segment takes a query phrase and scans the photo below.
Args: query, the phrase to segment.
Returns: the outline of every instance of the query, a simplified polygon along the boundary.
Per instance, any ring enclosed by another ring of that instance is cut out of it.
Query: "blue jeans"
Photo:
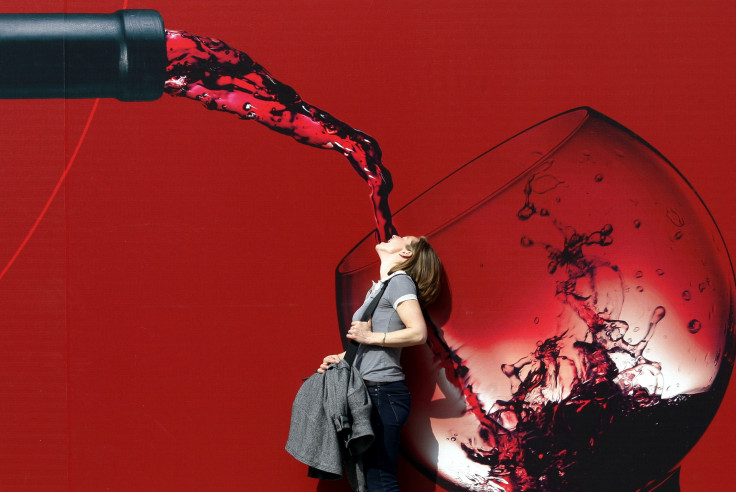
[[[389,383],[376,383],[367,388],[373,405],[371,417],[371,422],[375,436],[375,441],[364,456],[364,468],[369,492],[399,492],[397,472],[398,455],[401,430],[408,418],[411,404],[409,391],[404,381],[398,381]]]

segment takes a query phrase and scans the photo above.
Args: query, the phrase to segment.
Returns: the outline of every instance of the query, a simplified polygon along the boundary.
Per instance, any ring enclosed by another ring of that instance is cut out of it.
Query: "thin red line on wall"
[[[56,196],[78,155],[98,106],[99,98],[95,100],[89,115],[76,146],[63,172],[51,194],[40,213],[28,232],[18,248],[0,273],[0,281],[13,264],[24,248],[36,230]]]

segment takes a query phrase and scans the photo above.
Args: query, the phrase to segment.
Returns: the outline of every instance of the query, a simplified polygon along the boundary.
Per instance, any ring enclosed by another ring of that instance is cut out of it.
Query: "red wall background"
[[[3,490],[344,490],[307,479],[305,468],[284,452],[293,395],[324,355],[338,350],[333,274],[338,261],[373,226],[366,186],[338,154],[305,147],[254,123],[205,110],[192,101],[164,97],[148,104],[100,100],[69,174],[37,230],[0,282],[0,479]],[[654,1],[580,2],[571,1],[359,2],[129,0],[127,8],[156,8],[168,27],[219,38],[245,51],[312,103],[377,138],[396,184],[391,203],[396,209],[460,165],[521,130],[562,111],[586,104],[627,126],[665,155],[688,179],[710,209],[732,251],[736,251],[733,198],[736,109],[733,22],[736,4],[725,2]],[[0,101],[0,268],[15,254],[72,157],[95,101]],[[681,465],[684,492],[728,489],[734,478],[731,456],[735,434],[736,390],[732,387],[708,432]],[[110,12],[123,7],[123,0],[0,2],[0,12]],[[439,490],[404,462],[401,468],[416,490]]]

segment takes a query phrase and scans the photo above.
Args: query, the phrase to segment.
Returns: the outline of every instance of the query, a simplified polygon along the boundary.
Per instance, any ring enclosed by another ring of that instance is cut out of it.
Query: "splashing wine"
[[[184,97],[199,101],[208,109],[232,113],[246,120],[253,120],[275,131],[290,136],[302,144],[338,151],[346,157],[353,168],[368,184],[377,228],[382,239],[386,240],[397,232],[393,225],[388,200],[392,187],[391,174],[382,163],[380,146],[373,138],[351,127],[324,111],[307,103],[290,87],[273,78],[268,71],[243,52],[235,49],[217,39],[195,36],[183,31],[167,30],[168,76],[164,90],[170,95]]]

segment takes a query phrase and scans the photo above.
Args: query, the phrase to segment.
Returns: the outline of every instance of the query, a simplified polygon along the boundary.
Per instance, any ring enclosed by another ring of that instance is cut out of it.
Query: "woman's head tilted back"
[[[414,241],[408,244],[407,248],[412,254],[402,262],[397,264],[391,268],[388,274],[401,270],[413,278],[417,286],[419,302],[424,308],[436,300],[440,293],[441,285],[442,266],[439,257],[424,235]]]

